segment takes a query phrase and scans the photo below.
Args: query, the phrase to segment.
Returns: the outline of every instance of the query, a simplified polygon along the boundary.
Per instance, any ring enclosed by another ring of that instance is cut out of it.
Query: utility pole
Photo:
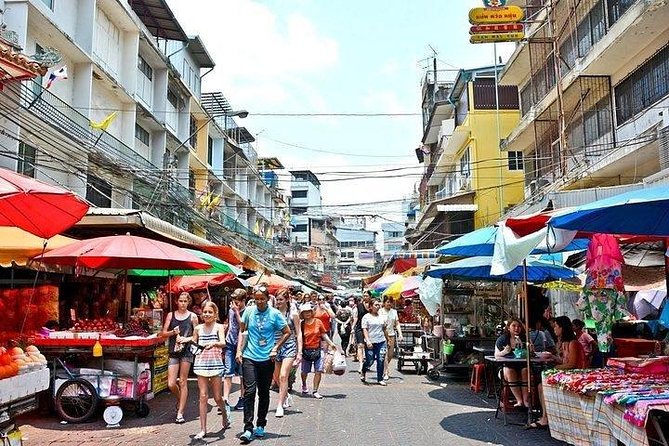
[[[564,177],[567,173],[565,152],[567,148],[566,128],[563,104],[563,98],[561,74],[560,63],[560,56],[559,37],[556,33],[556,25],[557,15],[555,9],[557,2],[556,0],[550,0],[550,8],[548,20],[548,31],[551,35],[556,85],[558,115],[558,119],[560,170],[561,177]]]

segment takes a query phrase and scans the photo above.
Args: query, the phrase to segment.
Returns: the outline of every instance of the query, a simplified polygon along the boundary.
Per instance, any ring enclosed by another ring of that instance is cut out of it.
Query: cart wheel
[[[148,416],[150,412],[150,409],[148,405],[142,400],[137,403],[135,408],[135,412],[137,417],[144,418]]]
[[[434,367],[427,371],[427,376],[430,380],[437,381],[440,379],[440,374],[439,370],[435,367]]]
[[[99,398],[96,390],[90,382],[79,378],[66,380],[59,388],[54,398],[54,403],[56,411],[61,418],[66,421],[72,423],[81,423],[87,421],[94,413],[98,406]]]

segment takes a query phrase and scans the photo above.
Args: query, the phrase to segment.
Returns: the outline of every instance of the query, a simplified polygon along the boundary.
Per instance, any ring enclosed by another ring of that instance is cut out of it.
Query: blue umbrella
[[[523,265],[517,267],[507,274],[500,276],[494,276],[490,274],[492,257],[484,257],[481,256],[462,259],[448,264],[438,264],[431,266],[429,270],[424,274],[427,276],[440,278],[447,277],[497,281],[501,280],[514,281],[520,281],[524,280]],[[527,280],[533,282],[543,282],[576,277],[577,273],[573,270],[563,266],[531,259],[527,261]]]
[[[450,255],[467,257],[482,256],[493,256],[494,252],[495,239],[498,229],[496,226],[488,226],[468,233],[436,249],[437,253],[443,255]],[[574,239],[570,244],[561,251],[563,252],[574,251],[578,251],[587,249],[589,240],[585,239]],[[532,254],[543,254],[547,252],[537,249],[532,252]]]
[[[657,187],[641,189],[600,200],[578,207],[570,212],[552,217],[547,224],[557,228],[597,233],[644,235],[655,236],[669,236],[669,184]]]

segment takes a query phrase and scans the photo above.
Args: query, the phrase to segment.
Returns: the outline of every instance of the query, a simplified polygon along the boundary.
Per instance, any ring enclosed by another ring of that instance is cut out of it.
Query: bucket
[[[455,345],[451,343],[443,343],[442,349],[444,355],[449,355],[453,354],[454,349]]]

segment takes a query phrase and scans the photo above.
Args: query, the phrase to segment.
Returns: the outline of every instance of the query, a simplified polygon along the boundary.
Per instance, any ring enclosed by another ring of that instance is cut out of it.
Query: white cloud
[[[407,113],[407,110],[414,110],[405,104],[402,104],[396,92],[392,90],[376,90],[374,91],[370,91],[362,98],[362,107],[373,112],[378,112],[394,114],[400,114]]]

